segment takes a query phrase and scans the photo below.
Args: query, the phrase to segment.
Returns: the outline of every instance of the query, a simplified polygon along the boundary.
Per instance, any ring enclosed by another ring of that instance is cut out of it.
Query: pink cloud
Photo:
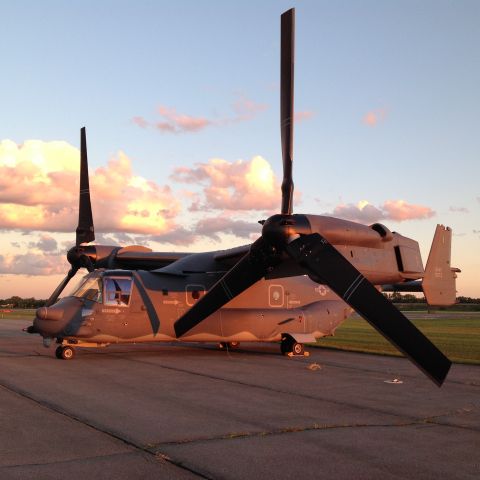
[[[75,232],[78,216],[79,153],[77,149],[63,142],[26,141],[21,147],[9,141],[1,141],[0,146],[0,228],[6,229]],[[95,227],[99,232],[160,233],[170,230],[175,227],[175,217],[180,213],[181,205],[168,186],[160,186],[133,173],[130,160],[124,153],[120,152],[115,157],[111,158],[107,165],[90,172],[90,186]]]
[[[388,200],[378,207],[373,205],[366,201],[359,202],[358,204],[342,204],[335,207],[332,213],[326,214],[362,223],[374,223],[381,220],[392,220],[397,221],[418,220],[430,218],[436,214],[431,208],[425,206],[410,204],[402,200]]]
[[[390,200],[385,202],[382,208],[385,212],[387,218],[397,221],[414,220],[427,219],[432,217],[436,214],[431,208],[421,205],[409,204],[402,200]]]
[[[192,203],[191,211],[214,209],[225,210],[268,210],[278,208],[280,201],[280,186],[269,163],[259,155],[248,161],[239,160],[233,163],[222,159],[212,159],[207,163],[198,163],[194,168],[184,167],[178,167],[170,177],[177,182],[203,185],[204,204],[197,196]]]
[[[242,94],[241,93],[231,107],[234,113],[215,120],[204,117],[198,117],[177,112],[175,108],[160,105],[157,109],[157,113],[163,118],[159,121],[154,121],[150,122],[141,116],[136,116],[132,118],[132,122],[141,128],[153,127],[158,130],[164,133],[172,133],[176,134],[183,133],[193,133],[201,131],[210,126],[223,126],[238,122],[247,121],[252,119],[259,113],[268,109],[267,104],[257,103]]]
[[[148,121],[146,121],[143,117],[139,116],[136,116],[132,118],[133,123],[134,123],[139,126],[139,127],[144,129],[148,127],[149,125]]]
[[[314,112],[312,111],[299,111],[294,113],[294,119],[296,123],[299,123],[303,121],[311,119],[314,115]]]
[[[385,120],[386,114],[387,113],[385,109],[376,109],[371,111],[370,111],[365,114],[362,120],[364,124],[365,124],[372,127]]]
[[[147,121],[143,116],[136,116],[132,118],[132,122],[143,129],[153,127],[158,130],[165,133],[172,133],[176,134],[181,133],[188,133],[197,132],[213,124],[211,120],[201,117],[196,117],[189,115],[177,113],[175,109],[163,106],[159,106],[157,111],[161,117],[163,117],[162,121],[152,122]]]
[[[211,125],[211,121],[203,117],[194,117],[189,115],[177,113],[175,109],[163,106],[159,106],[157,110],[158,112],[165,120],[164,122],[160,122],[156,124],[156,128],[162,131],[166,131],[176,133],[197,132]]]
[[[239,95],[239,98],[233,103],[233,108],[236,113],[236,117],[232,120],[237,121],[241,121],[250,120],[255,117],[259,113],[265,111],[267,108],[267,104],[257,103],[243,95]]]
[[[185,114],[177,113],[176,109],[160,105],[157,109],[157,113],[162,117],[162,121],[150,122],[141,116],[136,116],[132,118],[132,122],[141,128],[146,129],[144,128],[152,127],[164,133],[172,133],[176,134],[183,133],[192,133],[201,131],[209,126],[214,125],[212,121],[204,117],[196,117]]]

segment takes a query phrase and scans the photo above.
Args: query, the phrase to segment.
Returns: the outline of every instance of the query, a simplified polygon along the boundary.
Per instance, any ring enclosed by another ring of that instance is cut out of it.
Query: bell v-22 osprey
[[[397,233],[378,223],[368,226],[327,216],[292,213],[294,42],[294,9],[281,15],[281,134],[283,172],[281,212],[261,222],[261,236],[251,244],[227,250],[198,253],[155,252],[140,246],[121,247],[87,244],[95,240],[89,189],[85,128],[81,130],[81,155],[79,221],[76,231],[76,245],[66,253],[71,269],[43,307],[38,309],[33,323],[26,331],[41,334],[47,347],[54,338],[58,344],[56,357],[66,359],[73,358],[75,347],[95,347],[124,343],[185,341],[192,342],[217,342],[233,346],[241,342],[280,342],[282,354],[303,355],[303,344],[334,333],[336,328],[355,310],[359,314],[424,372],[439,386],[443,382],[452,363],[379,291],[383,286],[406,291],[423,291],[429,304],[448,305],[455,303],[455,281],[457,269],[450,267],[451,229],[438,225],[427,263],[423,269],[418,243]],[[81,267],[89,271],[72,294],[58,300],[63,289]]]

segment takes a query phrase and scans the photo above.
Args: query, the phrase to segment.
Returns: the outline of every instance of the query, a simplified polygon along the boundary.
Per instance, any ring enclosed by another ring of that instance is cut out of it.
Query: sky
[[[257,222],[280,209],[281,158],[279,116],[280,14],[289,8],[296,7],[294,213],[333,215],[367,224],[379,222],[419,242],[425,264],[437,223],[453,228],[452,265],[462,270],[457,281],[458,295],[480,297],[480,93],[480,3],[474,0],[370,1],[175,1],[52,1],[3,0],[0,37],[0,296],[48,297],[68,269],[64,252],[74,244],[77,218],[80,127],[86,126],[93,211],[97,243],[126,246],[139,243],[158,251],[194,251],[215,250],[249,243],[261,233]]]

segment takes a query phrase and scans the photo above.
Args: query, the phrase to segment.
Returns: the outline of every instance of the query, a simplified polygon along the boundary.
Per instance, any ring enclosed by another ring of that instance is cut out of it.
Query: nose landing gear
[[[73,358],[75,354],[75,350],[71,346],[67,345],[61,345],[59,346],[58,346],[55,352],[55,354],[58,359],[69,360]]]

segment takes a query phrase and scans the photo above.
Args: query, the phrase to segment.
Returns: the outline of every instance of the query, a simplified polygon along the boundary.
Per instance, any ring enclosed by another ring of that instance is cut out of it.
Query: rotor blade
[[[75,275],[79,268],[77,267],[72,267],[69,271],[66,276],[62,281],[57,287],[45,304],[46,308],[54,304],[58,298],[61,293],[64,289],[70,280]]]
[[[286,248],[287,253],[309,272],[326,284],[388,340],[402,352],[439,386],[442,384],[449,370],[451,363],[436,346],[432,343],[342,255],[319,234],[315,233],[303,236],[291,242]]]
[[[80,151],[81,155],[80,178],[79,203],[79,219],[76,231],[76,245],[78,246],[83,243],[87,243],[92,241],[95,239],[93,222],[89,188],[88,165],[85,126],[81,130],[81,147]]]
[[[268,253],[266,244],[261,237],[251,245],[250,251],[239,260],[217,283],[212,286],[204,296],[200,299],[181,317],[175,322],[174,327],[177,338],[183,335],[200,323],[206,318],[259,280],[264,277],[274,260]]]
[[[293,151],[294,97],[294,47],[295,25],[295,11],[293,8],[282,14],[281,19],[281,72],[280,113],[282,154],[283,164],[282,201],[281,213],[290,215],[292,212],[292,203],[294,187],[292,175]]]

